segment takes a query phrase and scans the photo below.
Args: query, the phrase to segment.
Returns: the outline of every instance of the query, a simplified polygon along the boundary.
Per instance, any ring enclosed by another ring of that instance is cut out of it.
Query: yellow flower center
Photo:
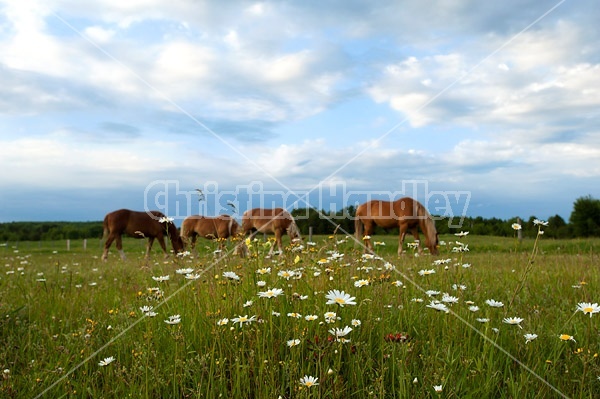
[[[567,334],[561,334],[560,339],[566,341],[566,340],[570,340],[571,338],[571,336]]]
[[[587,307],[583,309],[583,312],[586,313],[591,313],[593,312],[593,308],[591,307]]]
[[[335,302],[338,304],[345,304],[345,300],[342,298],[335,298]]]

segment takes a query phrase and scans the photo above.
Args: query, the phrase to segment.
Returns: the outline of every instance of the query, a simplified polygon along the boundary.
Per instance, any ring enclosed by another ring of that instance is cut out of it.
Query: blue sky
[[[535,216],[544,219],[557,214],[568,220],[574,200],[584,195],[600,196],[600,4],[594,1],[443,1],[433,4],[419,1],[225,2],[181,0],[1,1],[0,8],[0,144],[3,151],[0,160],[0,222],[39,220],[99,220],[114,208],[159,209],[179,218],[195,213],[221,213],[233,210],[226,203],[233,202],[237,212],[263,204],[290,205],[303,194],[313,206],[335,209],[371,197],[415,196],[436,213],[503,218]],[[242,200],[235,198],[250,187],[260,190]],[[196,188],[206,195],[201,202]]]

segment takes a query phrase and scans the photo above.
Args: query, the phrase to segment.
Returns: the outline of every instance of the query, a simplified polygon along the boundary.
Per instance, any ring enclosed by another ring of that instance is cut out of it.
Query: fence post
[[[520,229],[517,231],[517,235],[519,242],[521,242],[523,237],[522,236],[522,229]],[[522,223],[520,218],[518,216],[517,221],[517,223],[522,226],[521,222]]]
[[[70,251],[70,239],[67,239],[66,246],[67,244],[67,251]]]
[[[312,242],[313,231],[313,227],[311,226],[309,226],[309,234],[308,241],[311,242]]]
[[[83,242],[83,249],[84,251],[87,250],[87,239],[84,239]]]

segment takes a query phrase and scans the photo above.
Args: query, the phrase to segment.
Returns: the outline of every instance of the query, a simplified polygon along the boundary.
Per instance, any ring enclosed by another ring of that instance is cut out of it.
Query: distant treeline
[[[103,232],[102,221],[94,222],[20,222],[0,223],[0,241],[36,241],[70,239],[101,238]],[[543,228],[545,237],[555,238],[600,237],[600,201],[589,196],[576,199],[568,222],[558,215],[547,218],[548,226]],[[522,226],[522,237],[536,237],[539,228],[534,225],[535,215],[525,219],[516,217],[506,220],[495,218],[486,219],[482,217],[465,217],[462,221],[458,218],[451,219],[435,217],[438,234],[449,234],[465,231],[475,235],[515,236],[516,232],[512,226],[516,222]],[[313,235],[332,234],[335,230],[339,234],[354,234],[354,223],[355,207],[349,206],[335,213],[324,211],[319,212],[314,209],[296,209],[291,212],[295,218],[298,226],[303,234],[307,235],[311,226]],[[375,234],[384,234],[384,230],[375,230]],[[387,231],[397,235],[398,229]]]
[[[69,239],[101,238],[103,233],[102,221],[94,222],[20,222],[0,223],[0,241],[4,242],[11,241],[39,241]]]

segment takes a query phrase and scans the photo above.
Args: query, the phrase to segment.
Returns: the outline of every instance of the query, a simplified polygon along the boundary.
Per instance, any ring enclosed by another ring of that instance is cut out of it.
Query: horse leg
[[[160,244],[161,248],[163,251],[165,255],[164,256],[166,259],[169,255],[169,254],[166,247],[164,237],[160,236],[162,237],[157,237],[158,243]]]
[[[403,244],[406,233],[406,226],[400,226],[399,231],[398,253],[398,256],[401,256],[403,252]]]
[[[363,223],[364,227],[364,231],[363,240],[365,249],[364,250],[365,253],[369,252],[373,253],[373,246],[370,237],[373,231],[373,225],[371,221],[369,220],[364,220]],[[365,238],[365,237],[369,237],[370,238]]]
[[[115,237],[111,234],[109,235],[108,235],[107,239],[104,245],[104,248],[103,253],[101,259],[106,262],[107,260],[108,253],[109,249],[113,242]]]
[[[125,261],[126,257],[122,247],[122,236],[120,235],[119,234],[116,238],[116,246],[120,255],[121,259]]]
[[[418,250],[419,254],[421,254],[423,253],[423,249],[420,242],[420,239],[418,231],[418,227],[415,227],[411,229],[411,231],[415,241],[416,242],[418,243]]]
[[[146,250],[145,258],[148,259],[150,256],[151,249],[154,241],[154,237],[149,237],[148,240]],[[164,246],[164,243],[163,244]]]

